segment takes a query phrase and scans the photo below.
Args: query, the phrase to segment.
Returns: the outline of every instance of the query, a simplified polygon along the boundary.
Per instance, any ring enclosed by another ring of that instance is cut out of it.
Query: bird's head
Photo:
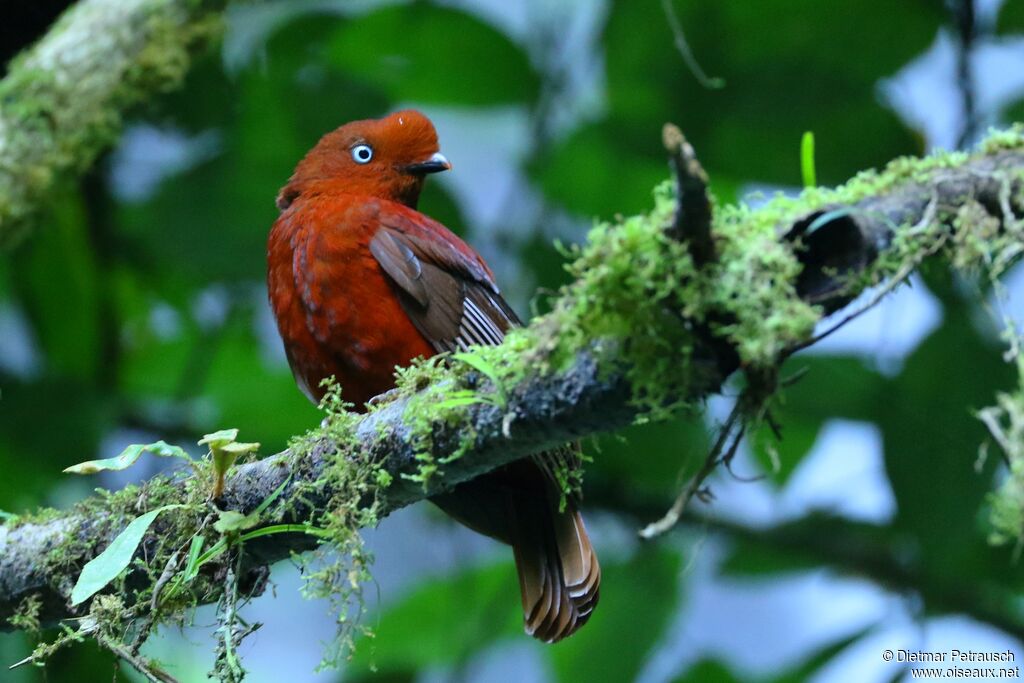
[[[403,110],[380,119],[370,119],[351,122],[323,136],[314,148],[302,159],[288,183],[278,195],[277,206],[284,209],[305,192],[330,191],[372,196],[399,202],[415,208],[427,174],[448,170],[451,166],[447,159],[440,153],[435,128],[426,116],[416,110]]]

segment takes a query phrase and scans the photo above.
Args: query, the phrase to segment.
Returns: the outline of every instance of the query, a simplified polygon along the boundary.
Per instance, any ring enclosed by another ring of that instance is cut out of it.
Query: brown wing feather
[[[471,345],[500,345],[507,330],[520,324],[519,319],[500,295],[488,274],[471,266],[459,252],[453,249],[447,253],[428,241],[385,227],[379,230],[370,242],[370,251],[398,289],[403,307],[412,322],[438,352],[461,350]]]
[[[428,307],[430,302],[427,286],[422,276],[422,267],[420,261],[410,248],[390,231],[383,228],[376,233],[369,246],[371,252],[380,265],[393,281],[422,308]]]

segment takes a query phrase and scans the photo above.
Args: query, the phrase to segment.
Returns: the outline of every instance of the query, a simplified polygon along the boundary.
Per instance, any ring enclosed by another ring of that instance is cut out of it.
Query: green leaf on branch
[[[115,538],[105,550],[85,565],[71,593],[71,606],[80,604],[91,597],[110,583],[129,565],[139,544],[152,523],[161,512],[174,508],[182,507],[182,505],[172,504],[155,509],[136,518]]]
[[[474,394],[478,401],[490,403],[502,407],[507,406],[507,396],[499,376],[497,368],[479,353],[461,352],[452,355],[453,359],[463,362],[487,377],[494,385],[496,396],[492,397],[484,397]]]
[[[127,447],[117,456],[105,459],[87,461],[65,468],[62,472],[83,475],[94,474],[101,471],[118,471],[126,469],[135,463],[143,453],[147,452],[160,457],[176,457],[181,458],[191,463],[191,458],[182,448],[170,445],[161,440],[150,444],[134,444]]]

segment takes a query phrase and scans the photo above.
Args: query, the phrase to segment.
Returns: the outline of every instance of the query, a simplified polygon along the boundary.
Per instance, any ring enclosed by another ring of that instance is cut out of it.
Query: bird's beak
[[[428,174],[440,172],[448,170],[452,168],[451,164],[443,154],[437,152],[425,161],[411,164],[405,166],[406,172],[417,174]]]

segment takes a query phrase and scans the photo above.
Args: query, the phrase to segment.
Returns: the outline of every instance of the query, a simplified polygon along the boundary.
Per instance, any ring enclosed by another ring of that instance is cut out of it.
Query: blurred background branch
[[[194,52],[209,44],[222,30],[220,15],[226,0],[82,0],[66,11],[44,38],[16,59],[0,84],[0,245],[10,247],[23,237],[31,221],[57,184],[89,169],[99,154],[117,141],[126,111],[158,93],[181,85]]]

